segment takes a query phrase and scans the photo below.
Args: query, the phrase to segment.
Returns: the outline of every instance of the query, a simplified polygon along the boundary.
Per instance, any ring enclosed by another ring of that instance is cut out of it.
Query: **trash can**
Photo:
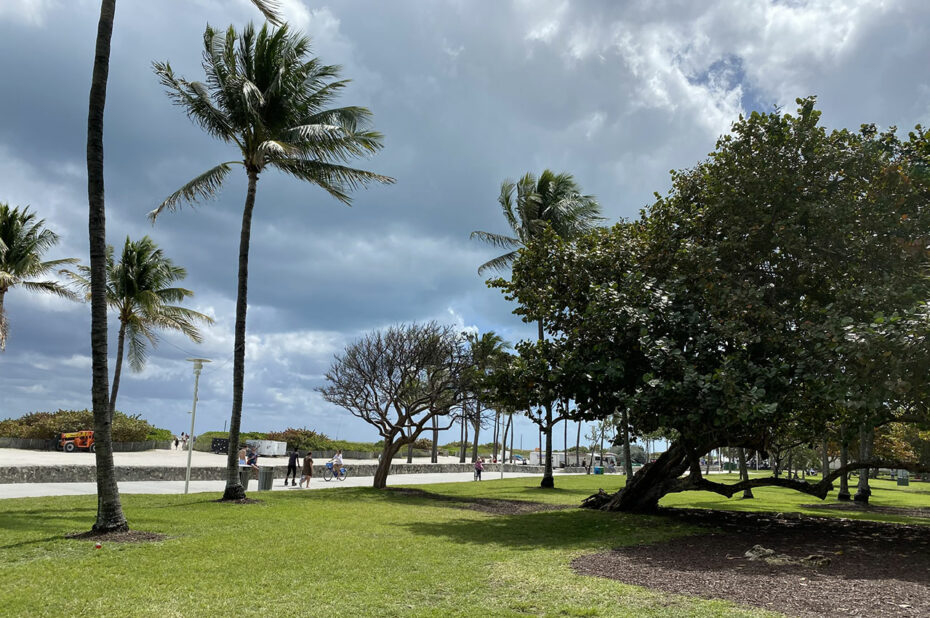
[[[897,478],[897,486],[909,486],[909,474],[907,470],[899,470]]]
[[[248,487],[251,474],[251,467],[247,466],[240,466],[239,471],[239,475],[240,483],[245,491],[248,491]]]
[[[592,472],[596,475],[600,475],[604,474],[604,468],[599,466],[595,466],[593,470],[595,470]]]
[[[274,468],[270,466],[259,467],[258,486],[258,491],[268,491],[272,489]]]

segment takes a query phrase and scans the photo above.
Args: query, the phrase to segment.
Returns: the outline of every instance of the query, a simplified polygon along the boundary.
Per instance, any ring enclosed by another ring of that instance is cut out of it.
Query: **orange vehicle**
[[[63,450],[67,452],[72,452],[78,449],[85,449],[91,452],[95,452],[94,435],[94,431],[88,430],[62,433],[58,445],[58,450]]]

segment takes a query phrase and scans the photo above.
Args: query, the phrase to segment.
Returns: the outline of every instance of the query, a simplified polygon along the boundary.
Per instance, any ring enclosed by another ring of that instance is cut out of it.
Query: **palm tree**
[[[475,230],[470,236],[509,251],[481,265],[478,270],[479,275],[490,269],[503,270],[510,266],[516,258],[520,249],[539,237],[548,226],[562,239],[571,239],[595,227],[600,220],[600,207],[594,196],[584,195],[572,175],[565,173],[556,174],[548,169],[542,172],[538,179],[531,173],[526,174],[517,182],[506,180],[502,183],[499,201],[508,224],[515,234],[511,236]],[[547,423],[546,436],[546,465],[541,487],[554,487],[551,462],[552,438],[551,434],[552,420],[551,402],[545,405]],[[538,321],[538,337],[541,342],[544,338],[543,323]]]
[[[479,336],[475,333],[466,333],[466,339],[469,345],[475,381],[474,386],[475,394],[474,401],[475,407],[472,419],[472,423],[474,428],[473,459],[478,459],[478,441],[482,420],[482,404],[487,403],[486,388],[482,381],[490,373],[501,368],[507,361],[507,350],[512,346],[492,330]],[[495,432],[500,413],[498,409],[495,413]]]
[[[363,107],[326,108],[348,82],[337,79],[339,67],[324,65],[309,55],[309,39],[289,31],[287,24],[275,30],[264,25],[258,33],[249,24],[239,36],[232,26],[223,34],[208,26],[204,35],[204,67],[207,83],[188,81],[175,75],[168,63],[154,63],[155,70],[173,102],[184,108],[189,117],[214,137],[237,146],[242,160],[226,161],[199,175],[170,196],[150,214],[153,220],[164,210],[174,210],[184,202],[193,202],[215,195],[234,164],[244,166],[249,185],[241,225],[234,351],[233,399],[230,425],[227,486],[222,499],[237,500],[246,495],[239,481],[237,453],[243,394],[249,241],[258,176],[270,167],[320,187],[343,204],[351,203],[350,190],[371,182],[391,183],[394,179],[343,165],[353,158],[371,154],[380,149],[382,135],[366,128],[372,114]]]
[[[11,208],[7,203],[0,203],[0,351],[4,350],[8,333],[8,324],[4,307],[4,296],[9,289],[19,286],[26,290],[50,293],[67,298],[76,299],[75,295],[55,281],[35,280],[52,272],[61,265],[74,263],[78,260],[71,258],[47,261],[42,261],[43,254],[58,242],[59,236],[44,227],[45,220],[36,220],[36,216],[26,207],[21,210],[17,207]]]
[[[107,399],[108,393],[106,299],[106,252],[103,133],[110,50],[115,12],[116,0],[102,0],[98,24],[91,86],[89,95],[86,154],[88,175],[89,232],[90,246],[92,384],[92,396],[95,432],[98,508],[92,531],[102,533],[128,530],[128,524],[122,512],[112,455],[111,414]],[[281,23],[277,0],[251,0],[269,21],[276,24]]]
[[[147,356],[146,339],[155,347],[158,341],[156,331],[160,329],[179,331],[198,344],[202,341],[196,322],[212,324],[214,319],[206,315],[171,303],[178,303],[193,295],[192,291],[171,285],[187,277],[186,269],[173,264],[147,235],[135,243],[127,236],[118,264],[114,259],[113,246],[107,247],[107,305],[117,313],[120,324],[112,388],[109,398],[110,414],[114,411],[118,392],[126,339],[129,339],[128,358],[131,369],[137,373],[144,368]],[[90,284],[90,267],[80,265],[77,272],[63,271],[89,298]]]

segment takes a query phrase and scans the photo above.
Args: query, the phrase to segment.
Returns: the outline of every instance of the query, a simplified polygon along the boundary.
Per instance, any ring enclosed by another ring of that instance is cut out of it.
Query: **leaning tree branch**
[[[833,488],[832,481],[846,472],[857,469],[878,468],[887,468],[907,470],[911,472],[930,473],[930,466],[925,466],[917,463],[883,459],[850,463],[833,471],[818,483],[808,483],[807,481],[784,478],[768,477],[745,480],[734,484],[728,484],[711,481],[701,476],[689,476],[678,479],[669,489],[669,493],[696,490],[710,491],[729,498],[741,491],[758,487],[773,486],[786,488],[824,499]]]

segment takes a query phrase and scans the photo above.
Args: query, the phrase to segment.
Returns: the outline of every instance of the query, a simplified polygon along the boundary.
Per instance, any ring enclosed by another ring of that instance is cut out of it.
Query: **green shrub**
[[[94,429],[93,414],[90,410],[59,410],[55,412],[36,412],[27,414],[17,419],[8,419],[0,422],[0,437],[6,437],[30,439],[48,439],[57,438],[61,433]],[[155,428],[139,415],[128,415],[115,411],[112,424],[112,438],[114,442],[136,442],[148,439],[170,439],[171,434],[168,430]],[[159,435],[167,434],[168,438],[147,438],[152,433]]]
[[[170,430],[158,428],[152,428],[148,433],[145,438],[146,441],[174,441],[174,434]]]

